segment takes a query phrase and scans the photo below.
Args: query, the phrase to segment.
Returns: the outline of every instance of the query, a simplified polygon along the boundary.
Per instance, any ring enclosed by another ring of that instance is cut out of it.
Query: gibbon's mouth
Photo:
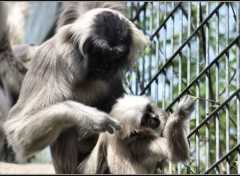
[[[100,68],[96,68],[92,70],[91,71],[92,75],[97,78],[103,79],[107,79],[112,77],[115,73],[115,69],[111,67],[108,69]]]
[[[139,133],[135,130],[134,130],[130,133],[130,137],[137,136],[138,134]]]
[[[148,134],[152,134],[156,132],[157,132],[157,131],[151,128],[145,128],[143,129],[135,129],[132,131],[131,132],[129,137],[131,138],[132,137],[137,137],[138,135],[138,137],[147,135]]]
[[[151,131],[151,129],[147,128],[148,129],[135,129],[130,133],[130,137],[139,136],[140,136],[146,133],[147,132],[148,134],[149,130]]]

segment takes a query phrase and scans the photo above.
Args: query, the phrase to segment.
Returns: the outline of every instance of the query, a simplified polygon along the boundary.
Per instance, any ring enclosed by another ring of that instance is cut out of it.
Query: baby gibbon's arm
[[[178,107],[177,111],[170,116],[167,121],[163,134],[167,141],[169,150],[168,153],[168,159],[173,162],[182,162],[186,161],[189,157],[188,155],[189,151],[189,147],[187,137],[185,131],[187,123],[187,120],[190,116],[194,109],[194,105],[195,105],[194,99],[190,96],[184,96],[181,100]]]

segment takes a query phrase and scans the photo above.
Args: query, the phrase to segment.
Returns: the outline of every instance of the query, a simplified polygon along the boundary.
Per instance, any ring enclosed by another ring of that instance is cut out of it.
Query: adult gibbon
[[[15,161],[14,157],[11,150],[6,143],[5,136],[3,128],[3,124],[7,118],[8,113],[10,109],[16,102],[18,98],[20,91],[23,79],[27,71],[29,62],[33,54],[36,47],[20,44],[24,34],[23,29],[25,25],[28,14],[29,7],[27,2],[0,2],[0,161],[6,161],[11,162]]]
[[[158,109],[155,105],[149,98],[141,96],[132,96],[126,95],[117,101],[109,115],[119,121],[122,127],[120,130],[115,132],[115,134],[111,135],[107,133],[101,133],[98,141],[92,152],[78,167],[78,173],[89,174],[149,174],[153,174],[156,168],[157,162],[164,159],[168,159],[173,162],[185,162],[188,158],[189,148],[187,138],[185,132],[187,121],[194,109],[194,99],[189,96],[184,96],[180,102],[177,110],[168,118],[166,114],[163,110]]]
[[[56,34],[50,39],[39,46],[36,50],[30,62],[28,70],[24,79],[18,101],[10,111],[8,118],[4,125],[4,129],[6,134],[9,145],[11,145],[19,160],[27,157],[41,150],[50,145],[53,162],[56,173],[77,173],[77,167],[92,150],[97,141],[99,133],[107,131],[112,134],[115,129],[120,129],[120,125],[118,121],[109,117],[107,113],[111,111],[112,106],[118,98],[122,96],[124,92],[122,81],[123,76],[126,70],[131,68],[137,59],[141,51],[149,44],[149,40],[121,13],[115,7],[116,3],[122,9],[124,9],[125,2],[80,2],[82,3],[70,2],[76,6],[65,6],[63,13],[60,17],[59,21],[63,20],[60,25]]]

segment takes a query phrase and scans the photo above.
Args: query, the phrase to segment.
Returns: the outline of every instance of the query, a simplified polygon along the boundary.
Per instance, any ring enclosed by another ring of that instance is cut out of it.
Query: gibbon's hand
[[[98,112],[97,112],[94,118],[95,120],[94,119],[95,123],[94,121],[90,126],[91,126],[93,131],[99,133],[99,132],[103,132],[107,131],[111,134],[115,133],[113,128],[117,129],[115,130],[120,130],[121,128],[121,127],[118,121],[108,116],[106,113],[100,111]]]
[[[190,117],[191,113],[194,111],[195,103],[194,98],[188,95],[184,96],[183,95],[183,99],[182,97],[178,106],[179,107],[178,114],[179,114],[178,118],[179,118],[183,120],[184,120]]]
[[[71,107],[77,113],[76,115],[78,118],[77,122],[80,122],[77,124],[76,125],[83,129],[88,130],[86,131],[91,131],[95,133],[103,132],[108,131],[111,135],[114,131],[113,127],[114,128],[117,130],[120,130],[121,128],[120,124],[117,120],[110,117],[109,116],[108,114],[98,110],[95,108],[83,105],[73,101],[69,101],[64,104],[68,107]]]

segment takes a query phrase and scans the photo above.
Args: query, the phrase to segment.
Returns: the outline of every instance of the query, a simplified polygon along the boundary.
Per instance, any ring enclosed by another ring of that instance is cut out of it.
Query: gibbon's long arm
[[[107,131],[113,134],[112,124],[115,128],[119,128],[117,121],[106,117],[108,116],[104,113],[101,113],[95,109],[73,101],[66,101],[58,104],[51,105],[36,112],[32,114],[27,114],[13,118],[7,121],[5,125],[9,143],[13,146],[14,151],[17,151],[18,158],[24,158],[36,152],[41,150],[48,145],[55,141],[61,131],[67,128],[75,126],[84,133],[85,131],[94,132],[98,132]]]
[[[72,101],[77,94],[74,90],[73,86],[74,74],[79,75],[79,74],[69,69],[64,59],[55,47],[54,38],[39,47],[34,56],[24,80],[22,86],[21,92],[18,101],[10,111],[8,118],[4,125],[6,135],[8,142],[12,147],[17,156],[18,159],[24,158],[40,150],[53,143],[61,132],[66,128],[75,127],[79,129],[80,133],[106,131],[113,132],[112,126],[118,130],[120,127],[117,121],[108,118],[108,115],[94,108],[86,106],[81,103]],[[74,56],[65,56],[70,59],[66,61],[71,62],[75,59],[74,57],[75,52],[67,48],[70,53],[74,55]],[[89,89],[79,92],[84,94],[84,95],[98,93],[98,91],[93,92]],[[90,101],[83,96],[82,96],[82,101]]]
[[[189,147],[187,138],[185,130],[187,125],[187,121],[186,121],[190,116],[194,109],[194,104],[195,106],[194,99],[190,96],[184,96],[181,100],[178,107],[177,111],[170,116],[167,121],[163,134],[166,139],[167,139],[168,147],[168,159],[173,162],[177,163],[178,162],[182,162],[186,161],[189,157],[188,155],[189,151]]]
[[[148,146],[149,153],[149,157],[153,157],[169,159],[171,161],[175,163],[187,161],[186,160],[190,157],[188,156],[189,152],[189,147],[187,138],[185,130],[187,125],[187,119],[189,119],[192,112],[193,112],[195,104],[194,99],[190,96],[184,96],[181,100],[179,104],[178,108],[167,120],[166,125],[163,132],[163,137],[159,137],[151,141]],[[141,155],[141,151],[140,153],[136,153],[136,155]]]

